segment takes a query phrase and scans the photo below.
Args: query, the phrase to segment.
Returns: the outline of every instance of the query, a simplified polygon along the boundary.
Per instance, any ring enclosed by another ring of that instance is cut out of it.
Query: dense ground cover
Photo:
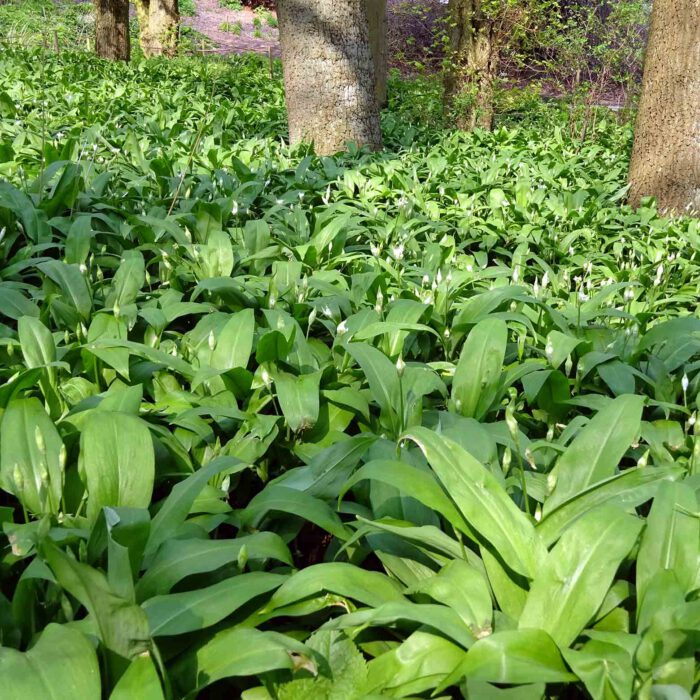
[[[563,114],[553,109],[507,121],[492,134],[439,132],[428,118],[434,97],[424,84],[396,84],[384,121],[387,151],[319,159],[285,145],[281,84],[256,57],[206,63],[190,60],[110,65],[87,56],[46,57],[9,50],[0,61],[0,329],[0,515],[4,550],[0,566],[0,671],[4,691],[13,697],[100,697],[181,697],[208,686],[214,698],[246,690],[245,697],[521,697],[691,697],[697,693],[700,442],[695,435],[700,351],[698,221],[662,219],[651,205],[634,212],[623,204],[630,128],[603,116],[581,142],[570,139]]]

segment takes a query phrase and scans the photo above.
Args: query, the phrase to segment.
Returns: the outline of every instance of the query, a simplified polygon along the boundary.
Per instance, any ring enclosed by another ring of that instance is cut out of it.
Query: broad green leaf
[[[134,603],[119,596],[112,590],[104,574],[86,564],[77,561],[63,552],[55,545],[48,542],[43,545],[43,555],[60,585],[84,606],[92,618],[97,628],[100,639],[106,648],[123,658],[134,659],[147,650],[149,642],[149,632],[148,623],[145,613]]]
[[[185,592],[153,597],[145,601],[142,607],[146,613],[153,637],[182,634],[206,628],[217,623],[253,599],[279,587],[289,577],[279,574],[260,572],[252,572],[232,577],[212,585]]]
[[[164,700],[165,697],[157,671],[150,653],[146,652],[133,660],[112,691],[109,700],[132,700],[137,697],[141,700]]]
[[[400,403],[400,387],[398,374],[395,366],[384,354],[372,346],[364,343],[347,343],[345,348],[360,366],[369,386],[372,397],[380,409],[382,414],[396,430],[395,419]]]
[[[65,451],[59,433],[37,398],[12,400],[3,413],[0,428],[0,473],[3,489],[12,494],[33,514],[59,513],[63,489]]]
[[[230,677],[253,676],[277,670],[294,668],[294,661],[290,652],[298,649],[291,638],[286,645],[283,636],[250,628],[231,628],[219,632],[204,644],[182,656],[173,666],[171,676],[175,685],[182,693],[187,694],[201,689],[219,680]]]
[[[153,489],[155,462],[153,442],[146,424],[137,417],[122,413],[97,411],[90,415],[80,436],[80,467],[85,479],[88,497],[87,512],[89,518],[94,521],[103,506],[148,507]]]
[[[105,300],[105,308],[114,309],[117,316],[119,311],[127,305],[134,302],[145,281],[145,264],[143,256],[139,250],[130,250],[123,253],[121,262],[118,270],[111,281],[110,290]]]
[[[27,368],[47,367],[56,361],[56,346],[50,331],[40,320],[31,316],[24,316],[18,320],[18,333],[24,359]],[[51,382],[55,384],[55,369],[49,368],[48,370]]]
[[[612,504],[622,507],[636,507],[651,499],[664,482],[680,478],[685,473],[681,467],[657,467],[655,468],[633,468],[592,485],[572,497],[545,516],[536,527],[544,543],[548,546],[557,540],[566,529],[580,517],[597,507],[606,504]]]
[[[163,502],[153,519],[144,557],[147,566],[160,545],[172,535],[186,519],[195,500],[208,481],[213,477],[224,471],[231,474],[241,471],[249,466],[233,457],[221,457],[214,460],[174,486],[171,492]]]
[[[464,660],[441,685],[440,689],[448,686],[464,677],[496,683],[519,684],[544,682],[549,683],[556,683],[574,680],[575,676],[568,672],[556,644],[546,632],[536,629],[521,629],[498,632],[477,641],[468,652]]]
[[[92,299],[87,282],[80,270],[78,265],[53,260],[42,264],[38,266],[42,272],[60,287],[67,302],[74,307],[82,319],[87,320],[92,310]]]
[[[27,700],[32,698],[38,700],[101,700],[100,670],[94,648],[88,639],[80,632],[59,624],[49,624],[33,647],[24,653],[8,647],[0,647],[0,674],[3,700]]]
[[[359,700],[363,697],[367,674],[367,667],[362,654],[352,641],[341,632],[325,630],[319,630],[306,640],[306,646],[318,652],[327,660],[330,671],[330,677],[319,674],[312,678],[300,678],[281,685],[277,690],[279,700],[301,700],[309,698],[332,698],[339,700]]]
[[[418,694],[435,687],[464,659],[465,650],[443,637],[425,630],[417,630],[398,646],[381,654],[369,662],[368,669],[367,691],[397,697]]]
[[[463,347],[453,378],[451,398],[457,412],[462,415],[480,420],[484,417],[497,395],[507,343],[507,326],[503,320],[490,318],[481,321],[471,330]]]
[[[4,286],[0,288],[0,313],[14,320],[19,320],[22,316],[39,317],[40,313],[39,309],[35,303],[27,299],[25,295],[15,289]]]
[[[644,600],[648,583],[657,572],[663,570],[673,571],[684,592],[689,593],[694,588],[700,557],[700,518],[690,515],[698,510],[698,501],[695,491],[685,482],[665,482],[660,485],[652,505],[641,540],[636,567],[636,586],[639,599]]]
[[[473,644],[475,639],[470,629],[453,610],[445,606],[432,604],[416,604],[405,600],[388,602],[371,609],[363,609],[340,616],[326,623],[323,629],[345,629],[370,626],[383,627],[405,621],[428,627],[438,632],[464,648],[468,648]]]
[[[561,647],[570,646],[599,608],[612,584],[616,571],[635,543],[642,528],[642,521],[616,507],[608,505],[599,507],[579,519],[565,532],[546,558],[533,582],[519,622],[519,629],[538,628],[545,630]]]
[[[620,461],[639,433],[644,397],[633,395],[624,395],[617,398],[597,413],[578,435],[559,459],[555,468],[556,483],[551,495],[545,500],[544,511],[545,516],[566,501],[572,498],[590,486],[613,476]]]
[[[448,563],[437,575],[422,581],[407,591],[408,594],[423,593],[428,595],[436,601],[452,608],[469,627],[476,638],[492,633],[492,611],[491,597],[487,582],[482,572],[478,571],[463,560],[458,559]]]
[[[388,601],[397,601],[403,598],[398,584],[388,577],[377,572],[367,571],[347,563],[336,562],[312,565],[295,573],[277,590],[260,614],[265,615],[307,598],[328,592],[350,598],[366,605],[378,606]]]
[[[279,404],[287,424],[293,432],[301,432],[314,426],[318,420],[320,407],[319,397],[321,372],[317,372],[295,376],[284,371],[276,370],[273,375]]]
[[[137,599],[142,601],[154,596],[168,593],[174,585],[187,576],[213,571],[230,564],[235,564],[243,548],[249,560],[259,560],[274,559],[292,565],[290,553],[283,541],[278,535],[268,532],[261,532],[247,536],[226,540],[203,540],[199,539],[167,540],[159,549],[152,564],[136,586]]]
[[[211,355],[211,366],[217,369],[231,369],[239,367],[243,368],[247,366],[252,351],[255,325],[254,313],[252,309],[245,309],[233,315],[223,327],[216,338],[216,345]]]
[[[419,427],[407,432],[404,437],[415,442],[421,449],[430,465],[472,529],[483,541],[488,542],[512,570],[529,578],[534,578],[544,554],[544,550],[532,523],[523,512],[519,510],[493,475],[457,443],[428,429]]]
[[[572,670],[584,683],[593,700],[620,700],[633,697],[634,668],[631,656],[627,650],[618,645],[596,640],[589,640],[578,650],[567,649],[563,652],[565,660]]]
[[[252,499],[246,508],[238,513],[240,520],[243,525],[259,528],[261,522],[269,512],[275,512],[292,514],[313,523],[342,540],[347,539],[350,535],[350,531],[345,527],[337,514],[323,501],[301,491],[280,485],[271,484],[266,487]]]
[[[340,501],[347,492],[360,482],[364,480],[374,480],[394,487],[403,493],[416,499],[426,506],[436,511],[458,530],[471,534],[460,513],[455,507],[452,501],[430,473],[398,461],[380,460],[372,460],[355,472],[340,490],[338,497]]]

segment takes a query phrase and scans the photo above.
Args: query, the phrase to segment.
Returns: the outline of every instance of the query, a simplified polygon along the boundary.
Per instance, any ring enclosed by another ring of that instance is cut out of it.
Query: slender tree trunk
[[[369,25],[369,38],[375,70],[375,93],[380,110],[387,105],[387,80],[388,68],[387,41],[386,0],[365,0],[365,7]]]
[[[148,57],[162,55],[173,57],[177,51],[178,31],[180,19],[178,0],[135,0],[137,15],[139,23],[139,30],[140,44],[144,55]]]
[[[470,130],[476,127],[491,129],[493,124],[494,108],[494,86],[500,62],[500,49],[493,22],[482,13],[480,0],[450,0],[449,8],[450,18],[450,53],[444,79],[444,104],[446,112],[454,113],[456,125],[461,129]]]
[[[641,96],[635,128],[635,137],[630,169],[630,203],[636,207],[643,196],[655,196],[660,210],[676,214],[691,213],[697,216],[700,212],[700,0],[654,0],[646,54]]]
[[[128,61],[130,57],[129,18],[129,9],[128,0],[95,0],[95,50],[99,56],[107,59]]]
[[[375,95],[374,67],[369,42],[369,28],[363,0],[279,0],[278,16],[290,136],[291,142],[310,141],[318,154],[331,154],[345,149],[347,141],[377,149],[381,147],[379,112]]]

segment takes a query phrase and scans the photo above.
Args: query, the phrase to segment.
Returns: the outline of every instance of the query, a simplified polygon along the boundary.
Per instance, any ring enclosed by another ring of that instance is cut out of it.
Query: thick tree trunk
[[[149,31],[150,0],[135,0],[135,5],[139,28],[139,43],[143,54],[147,57],[151,55],[151,43]]]
[[[151,55],[159,55],[174,56],[177,50],[178,30],[180,20],[178,0],[150,0],[149,31],[152,48]]]
[[[291,143],[303,141],[313,142],[317,153],[324,155],[344,150],[347,142],[378,149],[382,145],[372,55],[369,43],[369,28],[363,0],[279,0],[278,15],[290,136]]]
[[[654,196],[661,211],[678,214],[689,213],[700,214],[700,0],[654,0],[646,54],[641,96],[635,128],[635,137],[630,169],[630,203],[636,207],[643,196]]]
[[[374,64],[375,78],[375,93],[380,110],[387,105],[387,77],[388,71],[387,38],[386,0],[365,0],[365,6],[369,27],[369,40]]]
[[[447,59],[444,82],[444,104],[446,112],[452,113],[458,128],[468,130],[478,127],[491,130],[493,123],[494,109],[493,105],[494,87],[500,61],[499,44],[494,27],[494,22],[483,14],[480,0],[450,0],[450,53]]]
[[[135,0],[137,15],[139,23],[139,30],[140,44],[144,55],[148,57],[162,55],[173,57],[177,51],[178,31],[180,21],[178,0]]]
[[[113,60],[121,60],[128,61],[130,57],[129,18],[129,9],[128,0],[95,0],[95,45],[96,53],[101,57]]]

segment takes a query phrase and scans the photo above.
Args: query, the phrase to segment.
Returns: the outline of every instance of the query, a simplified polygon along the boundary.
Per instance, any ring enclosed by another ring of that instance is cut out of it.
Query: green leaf
[[[490,591],[483,573],[478,571],[463,560],[457,559],[447,564],[437,575],[423,580],[409,589],[408,594],[425,593],[435,600],[453,609],[469,627],[476,638],[492,632],[492,608]]]
[[[373,399],[379,407],[382,414],[395,429],[395,418],[400,402],[400,385],[397,371],[395,366],[383,353],[372,346],[362,343],[346,343],[345,348],[360,366],[369,385],[370,392]]]
[[[29,316],[24,316],[18,320],[18,334],[25,362],[28,368],[45,367],[50,365],[56,361],[56,347],[50,331],[39,319]]]
[[[551,494],[545,501],[544,508],[545,516],[562,504],[590,486],[614,475],[616,467],[639,433],[644,397],[635,395],[624,395],[615,399],[607,406],[599,411],[581,431],[559,459],[555,468],[556,484]]]
[[[199,690],[221,679],[231,677],[252,676],[283,669],[293,669],[294,663],[290,651],[296,651],[297,645],[291,640],[285,645],[283,636],[248,628],[232,628],[221,631],[208,641],[196,649],[188,652],[176,662],[172,668],[171,676],[176,687],[185,694]]]
[[[336,700],[360,700],[363,696],[363,690],[367,676],[367,667],[361,652],[342,632],[326,630],[318,630],[305,643],[307,647],[316,651],[326,659],[331,673],[330,677],[319,674],[314,678],[301,678],[281,685],[277,690],[279,700],[303,700],[309,698],[332,698]]]
[[[431,628],[465,648],[469,648],[474,642],[474,636],[467,626],[453,610],[445,606],[430,604],[416,604],[405,600],[388,602],[370,609],[365,609],[343,615],[328,622],[324,625],[324,629],[345,629],[358,627],[375,626],[382,627],[406,621]]]
[[[698,501],[695,490],[688,484],[681,482],[672,483],[666,481],[660,485],[647,518],[646,526],[641,540],[636,567],[636,580],[637,594],[640,600],[644,599],[649,582],[658,571],[667,570],[673,571],[685,594],[689,593],[695,586],[696,574],[700,560],[700,519],[690,514],[698,510]]]
[[[160,545],[172,535],[186,519],[196,499],[208,481],[225,470],[229,474],[234,474],[245,469],[249,466],[233,457],[224,456],[214,460],[174,486],[170,494],[163,502],[153,519],[149,537],[144,556],[145,562],[148,566]]]
[[[50,542],[45,542],[42,548],[43,555],[60,585],[84,606],[96,624],[100,639],[106,648],[123,658],[134,659],[147,650],[150,641],[148,623],[145,613],[135,604],[117,595],[110,586],[104,574],[86,564],[78,562]]]
[[[216,339],[216,345],[211,355],[211,366],[218,369],[246,368],[252,351],[255,326],[254,313],[252,309],[245,309],[231,316],[219,333]]]
[[[562,647],[570,646],[599,608],[612,584],[616,571],[635,543],[642,527],[642,521],[618,508],[609,505],[599,507],[577,520],[563,535],[542,564],[539,572],[532,584],[519,624],[519,628],[540,628],[547,632]]]
[[[38,266],[42,272],[60,287],[67,302],[74,307],[83,320],[87,320],[92,310],[92,299],[87,282],[77,265],[54,260],[43,263]]]
[[[397,601],[403,598],[398,584],[386,576],[377,572],[367,571],[347,563],[336,562],[313,565],[297,572],[277,590],[260,614],[266,616],[271,612],[280,610],[301,600],[327,592],[353,599],[369,606],[378,606],[388,601]]]
[[[150,503],[154,480],[155,462],[153,442],[146,424],[138,418],[124,413],[96,411],[88,417],[80,437],[80,468],[85,477],[88,496],[87,509],[88,517],[94,521],[103,506],[123,506],[146,508]]]
[[[575,651],[570,649],[564,651],[564,658],[572,670],[584,683],[593,700],[620,700],[633,697],[634,668],[632,658],[628,651],[622,647],[617,645],[598,640],[589,640],[580,649]]]
[[[276,512],[292,514],[304,520],[313,523],[342,540],[347,540],[351,533],[343,524],[338,515],[323,501],[313,497],[306,493],[280,485],[271,484],[266,487],[252,499],[246,508],[238,513],[241,523],[247,527],[259,528],[261,522],[269,512]]]
[[[476,324],[469,334],[462,350],[453,378],[451,399],[458,413],[464,416],[481,420],[486,414],[497,396],[507,343],[507,326],[502,319],[487,318]]]
[[[459,509],[470,527],[486,542],[490,544],[508,566],[514,571],[529,578],[534,578],[544,554],[544,550],[532,523],[523,512],[519,510],[493,475],[457,443],[428,429],[420,427],[407,432],[404,437],[415,442],[422,450],[428,462]]]
[[[368,663],[367,691],[379,694],[383,697],[401,697],[419,694],[438,685],[460,662],[464,657],[464,650],[443,637],[425,630],[417,630],[398,646],[382,653]]]
[[[557,646],[546,632],[536,629],[521,629],[497,632],[477,641],[468,652],[464,660],[442,684],[438,690],[457,682],[464,677],[496,683],[519,684],[545,682],[550,684],[575,680],[575,676],[567,671]]]
[[[127,305],[133,303],[145,282],[145,264],[143,256],[139,250],[128,250],[123,253],[121,262],[117,271],[112,280],[109,293],[105,300],[105,308],[116,309],[116,314]]]
[[[273,374],[277,396],[282,411],[288,426],[294,432],[304,431],[314,426],[318,420],[320,407],[319,397],[321,372],[317,372],[295,376],[277,369]]]
[[[662,467],[648,468],[631,468],[621,473],[592,485],[580,492],[545,516],[537,526],[537,530],[547,547],[557,540],[566,529],[580,517],[598,506],[605,504],[612,504],[622,507],[636,507],[651,499],[664,481],[678,479],[685,473],[681,467]]]
[[[133,660],[112,691],[109,700],[131,700],[137,697],[141,700],[164,700],[164,695],[156,668],[149,652],[146,652]]]
[[[195,574],[210,572],[237,561],[240,552],[244,547],[248,560],[274,559],[292,565],[291,556],[282,539],[274,533],[263,532],[227,540],[203,540],[199,539],[167,540],[159,549],[152,564],[136,586],[137,599],[143,601],[153,596],[168,593],[174,585],[184,578]]]
[[[56,624],[49,624],[31,649],[23,653],[9,647],[0,647],[0,674],[3,700],[27,700],[31,698],[46,700],[101,700],[101,688],[99,666],[93,646],[81,632]]]
[[[64,467],[62,453],[64,449],[60,435],[37,398],[12,400],[5,410],[0,427],[0,474],[3,489],[14,495],[27,510],[35,514],[59,513],[63,489]]]
[[[217,623],[253,599],[279,587],[288,577],[284,575],[261,572],[251,572],[226,579],[218,583],[186,592],[154,597],[146,600],[142,606],[148,618],[151,630],[153,637],[182,634],[206,628]]]

